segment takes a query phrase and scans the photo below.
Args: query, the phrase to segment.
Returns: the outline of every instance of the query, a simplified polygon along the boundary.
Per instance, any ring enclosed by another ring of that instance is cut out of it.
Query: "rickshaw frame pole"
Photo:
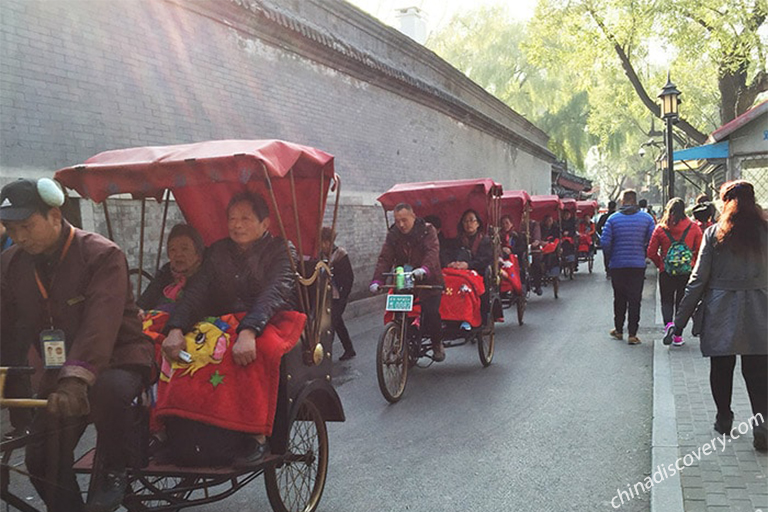
[[[288,244],[288,240],[285,228],[277,204],[276,198],[268,171],[263,162],[260,163],[270,195],[282,236],[284,240],[284,247],[288,256],[292,272],[295,275],[297,271],[296,263],[291,252]],[[308,305],[305,301],[304,292],[304,287],[299,286],[299,294],[300,306],[304,313],[308,312]]]
[[[145,228],[146,204],[146,198],[142,198],[141,207],[141,216],[140,239],[139,254],[138,263],[139,269],[137,281],[137,290],[136,299],[140,297],[141,293],[143,273],[144,248]]]
[[[160,268],[164,237],[164,232],[167,220],[167,216],[171,194],[170,190],[165,190],[165,202],[160,234],[159,242],[159,246],[156,261],[155,274]]]
[[[338,174],[334,173],[333,178],[333,184],[331,185],[331,189],[336,195],[333,217],[332,224],[332,233],[335,234],[336,232],[336,228],[338,212],[339,205],[340,191],[340,178]]]
[[[102,203],[103,207],[108,234],[109,239],[114,242],[114,239],[112,226],[108,208],[107,205],[107,200],[106,197]]]
[[[299,267],[300,267],[302,276],[306,275],[303,255],[304,255],[300,225],[298,213],[298,205],[297,201],[293,168],[288,171],[289,179],[293,204],[294,217],[297,233],[297,247],[300,256],[299,261]],[[318,236],[318,244],[320,239]]]

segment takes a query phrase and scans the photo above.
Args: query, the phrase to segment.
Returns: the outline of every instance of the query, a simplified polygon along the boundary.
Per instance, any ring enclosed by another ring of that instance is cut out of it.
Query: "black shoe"
[[[339,358],[340,361],[344,361],[349,360],[355,357],[357,353],[353,350],[351,351],[345,351]]]
[[[125,471],[119,472],[108,471],[103,477],[100,487],[93,492],[84,508],[84,512],[112,512],[116,510],[122,502],[127,488],[127,475]]]
[[[768,427],[764,425],[755,426],[753,431],[754,435],[753,446],[756,451],[763,452],[768,452]]]
[[[254,440],[255,446],[251,452],[247,454],[236,458],[233,462],[233,466],[240,469],[245,468],[251,468],[257,466],[262,462],[264,458],[269,452],[268,442],[260,443]]]
[[[4,441],[8,441],[23,437],[30,434],[29,428],[23,427],[25,428],[16,428],[10,431],[3,434],[2,439]]]
[[[534,293],[539,296],[541,296],[543,293],[542,289],[539,287],[534,290]]]
[[[732,427],[733,419],[733,414],[734,413],[730,412],[729,417],[723,418],[718,414],[716,417],[716,420],[714,424],[714,430],[721,434],[725,435],[729,435],[731,431]]]

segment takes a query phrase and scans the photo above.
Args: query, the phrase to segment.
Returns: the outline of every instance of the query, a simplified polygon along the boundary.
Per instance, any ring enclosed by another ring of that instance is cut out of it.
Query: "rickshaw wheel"
[[[276,512],[314,512],[317,508],[324,489],[328,465],[328,439],[326,425],[318,408],[306,398],[300,405],[290,427],[288,443],[282,466],[271,465],[266,468],[264,474],[267,493],[272,509]]]
[[[477,342],[479,357],[483,367],[488,367],[491,363],[493,358],[495,345],[495,323],[493,318],[488,318],[489,326],[487,332],[483,331],[477,335]],[[490,311],[494,311],[493,307]]]
[[[389,322],[385,327],[379,338],[376,355],[377,375],[379,387],[384,398],[391,403],[399,401],[403,394],[406,385],[409,362],[407,340],[401,338],[401,326],[395,322]]]
[[[144,475],[137,478],[131,485],[131,491],[126,495],[124,506],[131,512],[149,510],[160,507],[167,507],[176,504],[182,504],[190,494],[195,482],[195,477],[159,476]],[[170,510],[176,512],[182,509],[181,506]],[[145,499],[149,496],[156,497],[156,499]],[[173,492],[178,488],[184,491]]]
[[[525,311],[527,304],[527,299],[525,295],[520,295],[522,296],[517,297],[517,315],[518,323],[521,327],[524,324],[523,319]]]
[[[590,255],[588,258],[588,270],[590,274],[592,273],[593,269],[594,258],[590,253]]]
[[[558,277],[554,277],[553,280],[553,284],[554,298],[557,299],[558,297],[559,290],[559,286],[560,282]]]

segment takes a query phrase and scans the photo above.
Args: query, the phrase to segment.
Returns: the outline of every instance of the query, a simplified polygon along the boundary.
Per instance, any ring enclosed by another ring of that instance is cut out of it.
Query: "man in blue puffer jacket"
[[[633,345],[639,344],[640,340],[637,336],[644,279],[646,252],[655,225],[652,217],[637,206],[637,195],[634,190],[628,189],[622,192],[621,199],[622,206],[619,211],[611,215],[606,222],[601,237],[601,244],[604,258],[608,261],[614,294],[614,320],[615,328],[610,331],[610,335],[619,340],[623,339],[623,328],[628,309],[628,344]]]

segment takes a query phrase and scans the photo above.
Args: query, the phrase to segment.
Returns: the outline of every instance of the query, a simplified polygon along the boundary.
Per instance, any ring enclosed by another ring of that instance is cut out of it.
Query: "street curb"
[[[368,297],[349,302],[344,312],[344,319],[349,320],[381,311],[382,317],[386,302],[384,293],[378,296]]]
[[[652,459],[651,470],[651,476],[658,466],[664,467],[675,462],[679,457],[675,401],[673,390],[671,368],[669,358],[669,349],[659,340],[653,340],[653,410],[651,450]],[[679,472],[658,484],[654,483],[651,489],[651,499],[650,512],[684,512],[682,486]]]

